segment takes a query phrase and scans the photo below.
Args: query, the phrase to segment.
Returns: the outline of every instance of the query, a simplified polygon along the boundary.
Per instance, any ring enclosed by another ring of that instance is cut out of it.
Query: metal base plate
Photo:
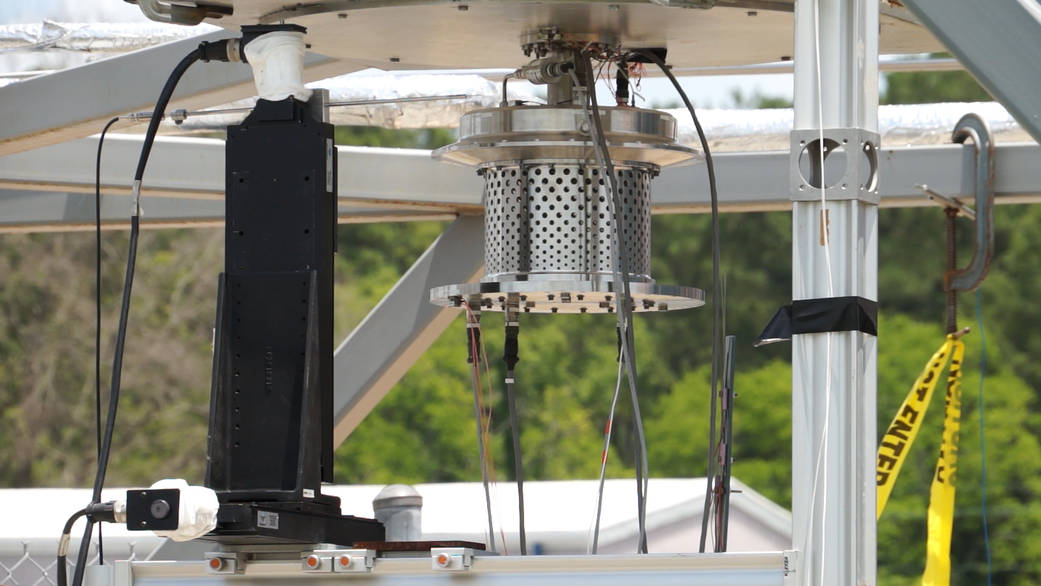
[[[382,541],[385,537],[383,524],[375,520],[342,515],[338,508],[305,503],[250,502],[244,503],[225,503],[221,504],[218,515],[218,524],[214,531],[206,535],[203,539],[228,544],[247,545],[297,543],[329,543],[350,547],[355,541]]]
[[[484,282],[466,284],[450,285],[433,288],[430,293],[430,301],[436,305],[460,307],[465,301],[472,306],[478,305],[485,311],[505,311],[509,305],[527,313],[613,313],[618,303],[612,281],[594,280],[539,280],[531,281]],[[633,312],[667,311],[698,307],[704,304],[704,292],[697,288],[641,282],[630,282]]]

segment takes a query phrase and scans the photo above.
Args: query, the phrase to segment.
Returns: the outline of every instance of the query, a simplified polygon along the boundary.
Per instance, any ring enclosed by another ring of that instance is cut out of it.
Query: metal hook
[[[968,266],[963,269],[948,270],[945,274],[945,288],[949,291],[972,291],[981,284],[988,272],[994,248],[993,212],[994,198],[993,187],[994,173],[994,144],[988,127],[983,119],[976,114],[970,113],[962,117],[956,125],[952,135],[953,142],[963,144],[968,139],[972,139],[976,153],[975,180],[975,245],[972,258]]]

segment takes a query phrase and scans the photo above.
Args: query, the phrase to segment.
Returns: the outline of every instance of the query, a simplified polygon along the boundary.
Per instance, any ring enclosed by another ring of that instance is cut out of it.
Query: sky
[[[136,6],[121,0],[0,0],[0,24],[39,23],[46,19],[61,22],[131,22],[147,20]],[[681,85],[697,107],[729,107],[734,105],[732,96],[735,88],[739,88],[744,96],[761,95],[791,98],[793,83],[791,74],[763,75],[704,76],[680,78]],[[660,78],[647,78],[642,83],[641,94],[647,99],[643,105],[650,106],[679,105],[679,101],[667,80]],[[10,71],[15,63],[25,63],[24,59],[17,61],[9,58],[0,60],[0,70]],[[611,99],[604,89],[598,92],[602,100]]]

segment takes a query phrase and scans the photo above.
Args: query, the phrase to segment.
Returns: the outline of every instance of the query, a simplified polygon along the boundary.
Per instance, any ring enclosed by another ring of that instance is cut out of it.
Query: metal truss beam
[[[481,181],[471,169],[434,161],[426,150],[349,147],[339,147],[340,206],[387,210],[392,218],[405,210],[420,218],[439,213],[480,213]],[[142,189],[142,195],[196,199],[222,199],[225,185],[224,141],[214,139],[163,137],[155,141]],[[0,157],[0,189],[94,193],[95,161],[98,137],[88,137],[47,147]],[[114,134],[105,139],[101,181],[103,193],[122,195],[130,194],[133,171],[141,146],[141,136]]]
[[[1041,6],[1034,0],[1014,0],[1002,2],[951,2],[944,0],[907,0],[903,2],[917,17],[1015,118],[1037,141],[1041,142],[1041,92],[1038,93],[1037,82],[1041,75]]]
[[[0,233],[33,232],[65,232],[95,229],[94,194],[4,190],[0,189]],[[150,197],[143,204],[142,228],[191,228],[224,226],[224,201],[165,197]],[[454,212],[430,212],[373,207],[339,206],[339,224],[431,220],[441,221],[454,220],[458,215]],[[102,195],[101,220],[103,230],[128,228],[131,200],[128,195]]]
[[[340,147],[340,222],[364,222],[450,219],[459,214],[480,214],[481,183],[471,169],[433,161],[424,150]],[[51,231],[87,228],[93,225],[94,156],[98,139],[87,138],[0,158],[0,189],[12,190],[0,193],[0,231]],[[159,226],[220,225],[223,221],[223,141],[210,139],[164,138],[157,141],[144,186],[145,225]],[[906,207],[932,205],[914,185],[923,184],[952,197],[974,197],[974,147],[952,144],[881,149],[879,156],[881,207]],[[788,152],[746,152],[715,155],[723,212],[789,211]],[[997,203],[1041,203],[1041,145],[1022,143],[997,146],[995,186]],[[140,145],[139,136],[113,135],[106,140],[102,180],[104,197],[103,223],[123,227],[127,217],[130,176]],[[701,213],[709,210],[704,165],[666,169],[654,184],[654,213]]]
[[[327,584],[343,579],[350,583],[367,586],[421,583],[446,586],[463,583],[479,586],[510,584],[518,586],[547,583],[547,577],[555,577],[551,582],[597,583],[602,585],[655,584],[712,585],[721,584],[738,584],[746,586],[792,586],[798,576],[789,570],[793,564],[791,552],[735,552],[722,554],[671,554],[572,556],[559,555],[537,556],[495,556],[473,555],[471,563],[447,570],[432,569],[432,556],[375,558],[372,568],[357,574],[305,571],[299,561],[252,561],[247,563],[244,576],[208,573],[204,564],[197,562],[181,562],[117,561],[105,584],[120,586],[147,584],[158,586],[192,583],[256,585],[296,583],[305,584]]]
[[[115,116],[151,108],[174,65],[201,42],[233,36],[228,31],[219,31],[134,52],[34,78],[0,88],[0,118],[4,123],[0,128],[0,155],[32,149],[78,138],[98,132],[105,122]],[[197,63],[185,74],[169,107],[194,109],[223,103],[255,95],[252,74],[248,64]],[[305,61],[305,80],[312,81],[351,72],[369,66],[365,63],[337,59],[309,53]]]
[[[420,257],[391,290],[336,350],[334,361],[334,446],[338,446],[372,410],[393,386],[459,314],[459,310],[435,306],[428,302],[430,288],[448,283],[469,283],[477,280],[483,272],[483,219],[479,217],[461,217],[452,224]]]

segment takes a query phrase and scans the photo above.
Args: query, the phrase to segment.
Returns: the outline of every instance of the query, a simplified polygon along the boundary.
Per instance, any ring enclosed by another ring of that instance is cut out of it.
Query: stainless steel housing
[[[483,193],[485,274],[480,283],[442,286],[431,290],[431,302],[442,305],[468,304],[492,310],[543,313],[593,313],[614,311],[618,300],[614,285],[616,233],[621,256],[626,260],[633,311],[663,311],[703,305],[704,293],[694,288],[657,285],[650,274],[651,226],[651,181],[662,167],[698,158],[696,150],[676,143],[676,121],[671,115],[660,111],[623,107],[601,108],[606,144],[615,168],[620,209],[620,225],[616,225],[615,207],[608,182],[597,162],[584,108],[569,106],[517,106],[478,110],[462,116],[459,141],[434,152],[435,158],[478,167],[485,180]]]
[[[578,106],[513,106],[509,107],[476,110],[465,114],[460,120],[458,141],[435,151],[433,156],[438,159],[475,166],[535,159],[570,159],[583,162],[595,162],[589,126],[582,108]],[[604,132],[610,155],[615,164],[647,164],[661,168],[701,157],[697,150],[676,143],[676,120],[665,112],[636,108],[601,108]]]

